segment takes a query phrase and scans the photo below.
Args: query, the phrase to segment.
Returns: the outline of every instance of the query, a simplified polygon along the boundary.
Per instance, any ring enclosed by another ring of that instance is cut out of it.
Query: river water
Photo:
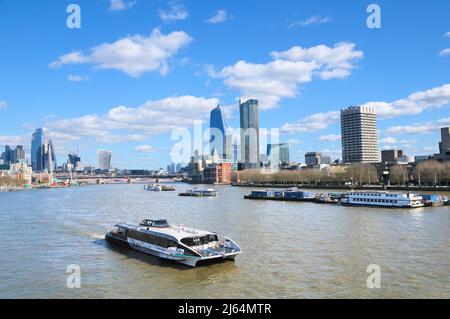
[[[176,196],[188,185],[177,184],[177,192],[146,192],[141,185],[105,185],[5,193],[0,193],[0,298],[284,298],[450,298],[450,207],[404,210],[342,207],[338,205],[243,200],[243,195],[251,189],[226,186],[219,187],[219,198],[189,198]],[[124,221],[136,223],[145,218],[165,218],[170,222],[218,232],[230,237],[240,245],[244,252],[233,262],[225,262],[191,269],[107,243],[103,238],[106,231],[116,223]],[[67,267],[75,264],[81,268],[81,289],[70,289],[66,287]],[[374,264],[381,268],[380,288],[368,289],[366,281],[368,276],[367,267]]]

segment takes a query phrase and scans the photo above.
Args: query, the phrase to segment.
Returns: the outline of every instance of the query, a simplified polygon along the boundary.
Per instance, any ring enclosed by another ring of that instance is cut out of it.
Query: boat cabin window
[[[167,220],[154,220],[144,219],[140,224],[140,226],[149,227],[153,227],[162,228],[169,227]]]
[[[192,237],[188,237],[181,239],[181,242],[186,245],[189,246],[196,246],[208,244],[212,242],[218,241],[218,239],[217,235],[211,234],[209,235]]]

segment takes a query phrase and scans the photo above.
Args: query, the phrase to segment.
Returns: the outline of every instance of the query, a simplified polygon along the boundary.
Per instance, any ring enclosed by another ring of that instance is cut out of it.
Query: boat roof
[[[417,195],[416,193],[410,192],[404,192],[406,193],[398,192],[380,191],[375,191],[377,190],[371,191],[361,191],[356,190],[349,192],[352,194],[358,193],[373,194],[382,194],[399,195],[406,195],[408,194],[413,195]]]
[[[210,235],[214,235],[217,233],[208,231],[191,228],[186,227],[181,225],[168,225],[168,227],[160,228],[161,227],[138,226],[132,224],[126,223],[119,223],[114,226],[127,229],[131,229],[144,232],[149,232],[154,234],[161,235],[161,237],[165,237],[171,239],[181,240],[182,238],[203,236]]]

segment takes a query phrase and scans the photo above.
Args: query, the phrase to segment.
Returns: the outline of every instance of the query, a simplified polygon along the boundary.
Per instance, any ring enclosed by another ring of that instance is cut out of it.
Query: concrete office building
[[[376,113],[374,107],[360,106],[353,106],[345,109],[342,109],[340,113],[341,117],[341,130],[342,152],[343,163],[374,163],[379,162],[378,139],[376,117]]]

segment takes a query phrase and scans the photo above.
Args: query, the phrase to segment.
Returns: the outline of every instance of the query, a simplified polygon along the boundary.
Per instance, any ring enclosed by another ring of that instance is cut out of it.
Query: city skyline
[[[174,142],[170,138],[171,131],[180,126],[192,128],[194,120],[203,120],[204,130],[208,127],[209,113],[220,103],[233,128],[239,128],[238,99],[259,99],[260,128],[281,128],[280,142],[290,143],[290,156],[293,161],[302,162],[306,152],[316,151],[334,158],[341,158],[339,110],[352,105],[367,105],[375,108],[378,115],[379,149],[401,149],[411,156],[439,153],[440,129],[450,125],[448,116],[450,56],[445,54],[445,49],[450,47],[449,27],[444,15],[450,8],[449,3],[438,3],[434,7],[410,6],[401,1],[394,3],[379,1],[382,12],[383,27],[377,31],[366,27],[366,2],[346,8],[332,2],[319,6],[308,2],[288,1],[276,13],[269,3],[258,3],[260,17],[271,29],[252,24],[252,9],[256,2],[235,3],[179,1],[189,16],[175,21],[163,20],[158,10],[170,10],[166,4],[137,1],[135,5],[112,11],[108,0],[95,2],[77,1],[82,10],[82,29],[70,30],[65,25],[67,4],[27,3],[30,11],[21,14],[21,1],[0,4],[0,33],[10,49],[0,51],[0,65],[3,76],[0,80],[0,117],[5,119],[0,132],[0,147],[23,145],[28,159],[31,153],[31,133],[40,126],[55,144],[56,157],[64,160],[79,146],[84,165],[97,165],[97,149],[108,149],[114,152],[114,166],[121,168],[159,168],[171,163],[169,153]],[[136,69],[120,52],[120,44],[136,46],[146,53],[157,43],[164,43],[164,59],[148,54],[136,57],[142,62]],[[20,28],[34,14],[46,11],[47,20],[37,20],[33,30]],[[48,46],[43,47],[36,33],[48,34]],[[414,24],[408,20],[408,16],[420,16],[422,23]],[[212,19],[219,10],[226,11],[225,19]],[[112,51],[111,60],[106,60],[104,48]],[[412,41],[405,34],[414,34],[416,40]],[[17,19],[2,19],[3,16],[17,16]],[[328,19],[309,19],[314,16]],[[13,52],[23,52],[20,57]]]

